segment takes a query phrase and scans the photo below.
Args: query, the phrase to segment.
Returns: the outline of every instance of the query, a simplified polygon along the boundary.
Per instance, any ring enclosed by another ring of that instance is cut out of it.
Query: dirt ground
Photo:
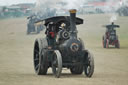
[[[121,46],[121,48],[119,49],[112,48],[106,49],[102,48],[102,43],[101,38],[102,40],[102,35],[104,34],[105,30],[102,26],[106,24],[109,24],[110,15],[105,15],[99,14],[101,15],[95,15],[96,14],[93,15],[79,16],[85,19],[84,25],[78,26],[79,34],[79,35],[84,41],[86,48],[90,50],[93,54],[95,59],[95,69],[94,74],[91,78],[87,78],[84,74],[80,75],[72,75],[69,70],[65,69],[64,69],[62,73],[61,78],[55,78],[52,74],[51,69],[49,69],[48,74],[48,75],[43,76],[39,76],[35,74],[33,66],[33,52],[34,40],[38,37],[44,37],[43,32],[38,35],[26,35],[26,28],[27,22],[26,18],[10,19],[0,20],[0,85],[128,85],[128,17],[118,17],[118,19],[115,24],[119,24],[121,27],[117,30]]]

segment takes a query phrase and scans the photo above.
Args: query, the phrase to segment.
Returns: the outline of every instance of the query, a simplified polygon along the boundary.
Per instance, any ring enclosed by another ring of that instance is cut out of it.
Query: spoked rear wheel
[[[62,58],[60,52],[57,50],[55,50],[53,56],[52,65],[52,69],[53,73],[55,76],[55,77],[59,78],[61,74],[62,68]]]
[[[34,66],[35,72],[39,75],[46,75],[48,67],[47,65],[48,65],[46,53],[43,49],[41,49],[40,45],[41,47],[40,43],[41,45],[40,40],[36,40],[35,42],[34,51]]]
[[[92,54],[88,51],[87,52],[88,55],[86,57],[86,64],[84,66],[84,70],[85,74],[87,77],[91,77],[93,75],[94,71],[94,59]]]

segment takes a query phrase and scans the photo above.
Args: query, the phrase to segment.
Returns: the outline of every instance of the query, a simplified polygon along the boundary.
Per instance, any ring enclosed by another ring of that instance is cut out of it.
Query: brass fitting
[[[76,13],[78,11],[76,9],[72,9],[68,11],[71,13]]]

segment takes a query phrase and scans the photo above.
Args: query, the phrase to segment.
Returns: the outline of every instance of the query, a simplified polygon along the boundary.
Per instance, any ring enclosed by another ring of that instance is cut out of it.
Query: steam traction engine
[[[37,15],[33,15],[28,17],[27,16],[28,21],[27,28],[27,34],[35,33],[39,34],[37,33],[41,33],[39,32],[43,30],[43,26],[41,24],[39,25],[35,25],[37,26],[33,25],[36,23],[34,22],[38,20]]]
[[[62,68],[66,68],[70,69],[71,73],[74,74],[82,74],[84,70],[84,72],[87,77],[91,77],[93,75],[94,69],[94,61],[93,56],[89,51],[85,49],[83,42],[79,37],[78,39],[76,25],[83,24],[83,20],[79,18],[76,17],[76,10],[74,9],[75,10],[70,10],[70,16],[59,16],[48,18],[44,20],[39,20],[41,21],[36,22],[37,24],[41,22],[46,26],[46,33],[45,31],[46,37],[44,38],[37,39],[35,40],[34,49],[34,64],[35,72],[39,75],[46,75],[47,73],[48,68],[51,67],[52,69],[52,71],[55,76],[55,77],[59,78],[61,74]]]
[[[120,48],[119,40],[118,39],[118,35],[117,37],[115,28],[119,28],[120,26],[119,25],[115,25],[113,21],[111,25],[107,25],[105,26],[106,28],[106,32],[104,36],[103,37],[103,47],[105,48],[109,48],[109,45],[113,45],[117,48]]]

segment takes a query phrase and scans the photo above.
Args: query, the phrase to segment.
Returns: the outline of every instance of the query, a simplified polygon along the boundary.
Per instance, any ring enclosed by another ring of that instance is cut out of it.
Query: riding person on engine
[[[45,33],[47,36],[47,38],[49,42],[48,41],[49,48],[48,46],[49,49],[53,48],[56,42],[56,33],[55,24],[52,22],[50,22],[47,26]]]
[[[113,21],[111,25],[107,25],[104,27],[108,28],[106,30],[106,34],[108,38],[110,36],[110,32],[111,34],[112,32],[116,34],[116,30],[113,28],[119,28],[120,26],[119,25],[115,25]]]

